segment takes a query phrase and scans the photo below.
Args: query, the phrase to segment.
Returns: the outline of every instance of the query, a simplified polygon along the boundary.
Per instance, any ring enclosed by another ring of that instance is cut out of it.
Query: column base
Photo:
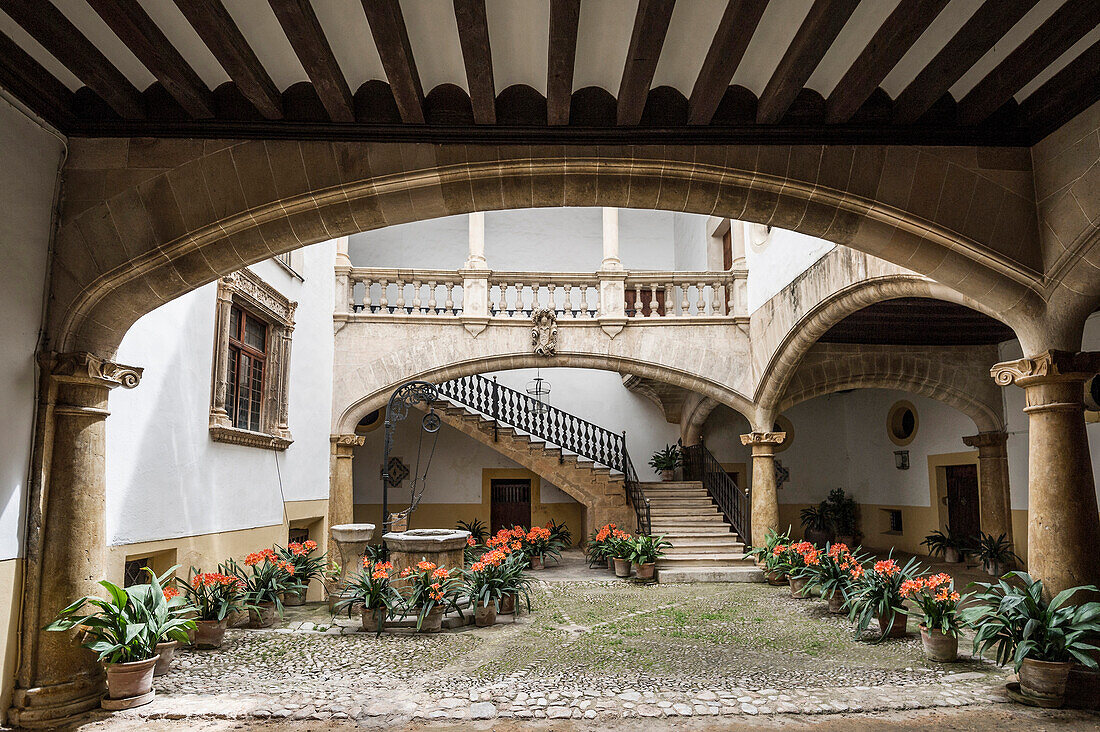
[[[8,724],[14,727],[33,728],[56,728],[98,707],[106,691],[105,675],[101,669],[96,674],[82,674],[72,681],[27,689],[14,689],[12,707],[9,711]]]

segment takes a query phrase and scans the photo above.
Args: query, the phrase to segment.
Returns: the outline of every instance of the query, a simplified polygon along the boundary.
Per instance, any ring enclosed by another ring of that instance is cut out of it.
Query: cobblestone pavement
[[[432,635],[360,633],[346,617],[332,622],[318,607],[296,612],[286,627],[270,630],[229,630],[225,645],[218,651],[180,651],[172,674],[157,679],[157,698],[149,705],[115,715],[116,722],[158,719],[345,720],[376,724],[486,720],[574,720],[581,725],[642,718],[667,719],[735,717],[741,720],[939,708],[984,707],[1006,700],[1002,694],[1007,672],[985,661],[966,658],[952,665],[925,661],[917,634],[877,644],[853,640],[846,618],[827,614],[821,600],[794,600],[785,589],[753,584],[641,585],[610,579],[607,572],[588,570],[586,582],[542,582],[532,599],[535,611],[486,629],[469,628]]]

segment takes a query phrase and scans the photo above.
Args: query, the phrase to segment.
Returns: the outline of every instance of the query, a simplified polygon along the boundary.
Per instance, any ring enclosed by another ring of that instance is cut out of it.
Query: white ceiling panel
[[[312,0],[313,7],[334,55],[353,93],[366,81],[387,79],[360,0]]]
[[[57,6],[85,37],[89,39],[138,90],[143,90],[156,81],[154,77],[115,34],[85,0],[51,0]]]
[[[487,0],[486,7],[488,30],[492,56],[494,81],[497,93],[510,86],[517,84],[527,84],[546,96],[550,4],[544,0]]]
[[[1009,54],[1013,51],[1063,4],[1063,0],[1040,0],[1037,4],[1014,26],[1003,36],[999,42],[976,62],[973,67],[948,90],[955,100],[960,100],[967,94]]]
[[[269,4],[255,0],[225,0],[224,5],[237,26],[280,91],[284,91],[293,84],[310,80],[307,75]]]
[[[154,22],[210,90],[231,79],[172,0],[141,0],[141,5]]]
[[[917,76],[922,69],[934,58],[981,6],[985,0],[952,0],[948,4],[884,79],[881,86],[892,99],[897,97]]]
[[[751,90],[759,98],[813,4],[813,0],[774,0],[769,3],[747,48],[745,55],[731,82]]]
[[[875,33],[890,14],[899,5],[900,0],[863,0],[857,7],[806,83],[806,87],[816,91],[827,99],[840,80],[863,51]]]
[[[624,68],[639,0],[588,0],[581,4],[573,89],[576,90],[590,86],[598,86],[617,96]]]
[[[689,97],[727,3],[726,0],[693,0],[687,3],[681,2],[675,5],[662,51],[654,76],[652,87],[668,85],[677,88],[685,97]]]
[[[0,31],[6,35],[36,61],[55,77],[71,91],[75,91],[83,86],[83,82],[74,75],[6,14],[0,11]]]
[[[455,84],[468,92],[468,88],[453,4],[450,0],[405,0],[400,3],[413,55],[425,95],[440,84],[447,83]]]
[[[1094,29],[1083,37],[1017,93],[1014,98],[1018,102],[1022,102],[1056,74],[1062,70],[1078,56],[1092,45],[1100,41],[1100,23]]]

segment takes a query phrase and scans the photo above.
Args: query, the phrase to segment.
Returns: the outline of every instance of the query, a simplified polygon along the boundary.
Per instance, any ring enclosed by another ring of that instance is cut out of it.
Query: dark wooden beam
[[[710,123],[742,59],[750,41],[768,4],[768,0],[729,0],[690,95],[689,102],[689,124],[705,125]]]
[[[323,31],[309,0],[269,0],[270,5],[308,76],[330,119],[335,122],[353,122],[355,118],[352,93],[326,39]]]
[[[825,123],[832,124],[847,122],[870,96],[909,49],[946,6],[948,0],[902,0],[873,35],[870,41],[838,83],[826,101]]]
[[[547,86],[547,115],[549,125],[565,125],[569,122],[579,22],[580,0],[550,0],[550,11]]]
[[[816,0],[810,10],[761,95],[757,109],[757,122],[763,124],[776,124],[781,120],[859,3],[859,0]]]
[[[964,125],[979,125],[1062,54],[1097,25],[1097,0],[1069,0],[1052,15],[960,100],[958,107],[959,122]]]
[[[626,61],[617,97],[617,124],[633,126],[640,122],[650,87],[667,31],[674,6],[674,0],[640,0],[636,15]]]
[[[144,117],[144,105],[139,91],[111,63],[52,3],[39,0],[0,0],[0,8],[25,30],[52,55],[93,91],[97,94],[123,119],[140,119]]]
[[[475,124],[496,124],[495,102],[496,98],[491,51],[488,31],[485,0],[453,0],[460,41]]]
[[[241,92],[266,119],[282,119],[281,97],[279,91],[220,0],[175,0],[176,5]]]
[[[1038,140],[1055,130],[1100,99],[1100,40],[1087,49],[1025,99],[1020,106],[1020,113],[1025,125],[1031,129]]]
[[[898,96],[894,103],[894,121],[899,124],[910,124],[918,120],[938,100],[1036,4],[1037,0],[986,0],[983,4]]]
[[[37,114],[52,125],[60,128],[71,121],[73,93],[6,35],[0,32],[0,85],[7,89]]]
[[[398,0],[362,0],[362,4],[382,63],[402,119],[405,123],[424,124],[424,97],[423,90],[412,52],[406,27]]]
[[[136,0],[87,0],[93,9],[190,116],[197,118],[211,118],[216,113],[212,93]]]

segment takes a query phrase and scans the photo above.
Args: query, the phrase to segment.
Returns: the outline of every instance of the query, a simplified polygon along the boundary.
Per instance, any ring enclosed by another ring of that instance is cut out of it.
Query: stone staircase
[[[700,481],[642,483],[641,487],[650,503],[652,534],[665,536],[673,545],[658,563],[658,574],[660,582],[763,582],[763,574],[744,553],[745,545],[724,518]]]

